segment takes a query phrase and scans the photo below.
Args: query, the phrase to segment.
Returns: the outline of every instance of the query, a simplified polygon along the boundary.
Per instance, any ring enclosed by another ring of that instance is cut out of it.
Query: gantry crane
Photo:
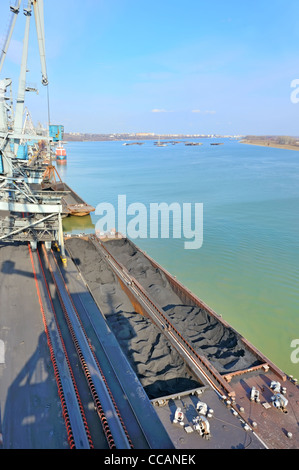
[[[25,22],[25,31],[16,105],[14,111],[12,101],[8,94],[9,90],[11,95],[12,80],[7,78],[0,80],[0,156],[2,160],[2,174],[0,174],[0,211],[4,211],[0,220],[0,241],[29,241],[34,249],[39,241],[43,241],[49,249],[53,241],[59,245],[62,258],[65,262],[65,257],[62,224],[62,206],[61,199],[62,195],[58,195],[50,191],[33,190],[32,183],[41,183],[44,169],[31,167],[17,158],[20,145],[25,139],[32,139],[32,134],[24,134],[23,121],[25,95],[28,90],[26,86],[26,77],[30,26],[31,18],[34,13],[41,65],[42,85],[47,87],[48,79],[46,65],[43,0],[28,0],[27,7],[24,8]],[[17,17],[20,10],[21,0],[17,0],[14,6],[10,7],[13,16],[0,59],[0,75],[2,69]],[[49,135],[43,138],[50,143],[51,139]]]

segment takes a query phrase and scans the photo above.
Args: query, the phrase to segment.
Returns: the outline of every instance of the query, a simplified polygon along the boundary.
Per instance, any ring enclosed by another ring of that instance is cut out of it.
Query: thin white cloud
[[[212,110],[208,110],[202,111],[198,109],[194,109],[193,111],[192,109],[192,113],[196,113],[209,114],[216,114],[216,111]]]
[[[155,113],[162,113],[169,112],[167,110],[163,109],[152,109],[152,112]]]

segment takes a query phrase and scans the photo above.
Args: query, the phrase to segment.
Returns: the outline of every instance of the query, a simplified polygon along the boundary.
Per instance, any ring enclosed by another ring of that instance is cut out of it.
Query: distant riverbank
[[[140,141],[165,140],[173,139],[171,140],[182,139],[201,139],[222,138],[239,139],[245,136],[241,135],[219,135],[215,134],[211,135],[195,134],[158,134],[150,133],[112,134],[98,134],[80,133],[64,133],[64,141],[71,142],[82,142],[91,141],[95,142],[106,141]]]
[[[299,145],[293,144],[285,144],[279,143],[273,140],[256,140],[244,139],[238,142],[251,145],[252,145],[277,148],[288,150],[294,150],[299,151]]]

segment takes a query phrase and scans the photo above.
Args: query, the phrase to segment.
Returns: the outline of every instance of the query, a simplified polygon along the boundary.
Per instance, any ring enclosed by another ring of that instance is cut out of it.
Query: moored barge
[[[85,241],[92,242],[104,254],[125,292],[130,299],[136,311],[149,318],[186,359],[190,367],[195,363],[203,382],[212,387],[218,398],[230,411],[234,415],[238,416],[245,428],[259,438],[265,448],[276,449],[298,448],[299,442],[298,418],[299,414],[299,388],[296,379],[287,375],[268,358],[234,329],[220,316],[131,241],[125,238],[98,240],[96,236],[91,236]],[[173,434],[174,429],[169,420],[169,407],[175,408],[191,399],[190,394],[179,393],[154,398],[158,412],[165,426]],[[79,250],[84,251],[83,239],[79,249],[71,249],[73,256],[79,260],[78,268],[84,278],[84,262]],[[89,287],[92,293],[95,287],[92,283]],[[171,296],[166,297],[166,287]],[[212,448],[214,444],[207,444],[207,448]],[[189,422],[188,429],[193,426]],[[216,406],[213,398],[212,403]]]
[[[96,209],[87,203],[71,188],[64,182],[59,182],[52,186],[51,189],[56,192],[68,192],[62,198],[63,213],[66,215],[69,215],[81,217],[88,215]]]

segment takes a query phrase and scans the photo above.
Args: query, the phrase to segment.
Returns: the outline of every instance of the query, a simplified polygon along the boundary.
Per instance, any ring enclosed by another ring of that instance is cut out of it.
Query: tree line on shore
[[[268,142],[273,144],[284,145],[298,146],[299,148],[299,137],[285,136],[276,136],[270,135],[260,136],[252,135],[248,135],[242,140],[247,141],[255,142],[253,141],[263,142],[267,143]]]

